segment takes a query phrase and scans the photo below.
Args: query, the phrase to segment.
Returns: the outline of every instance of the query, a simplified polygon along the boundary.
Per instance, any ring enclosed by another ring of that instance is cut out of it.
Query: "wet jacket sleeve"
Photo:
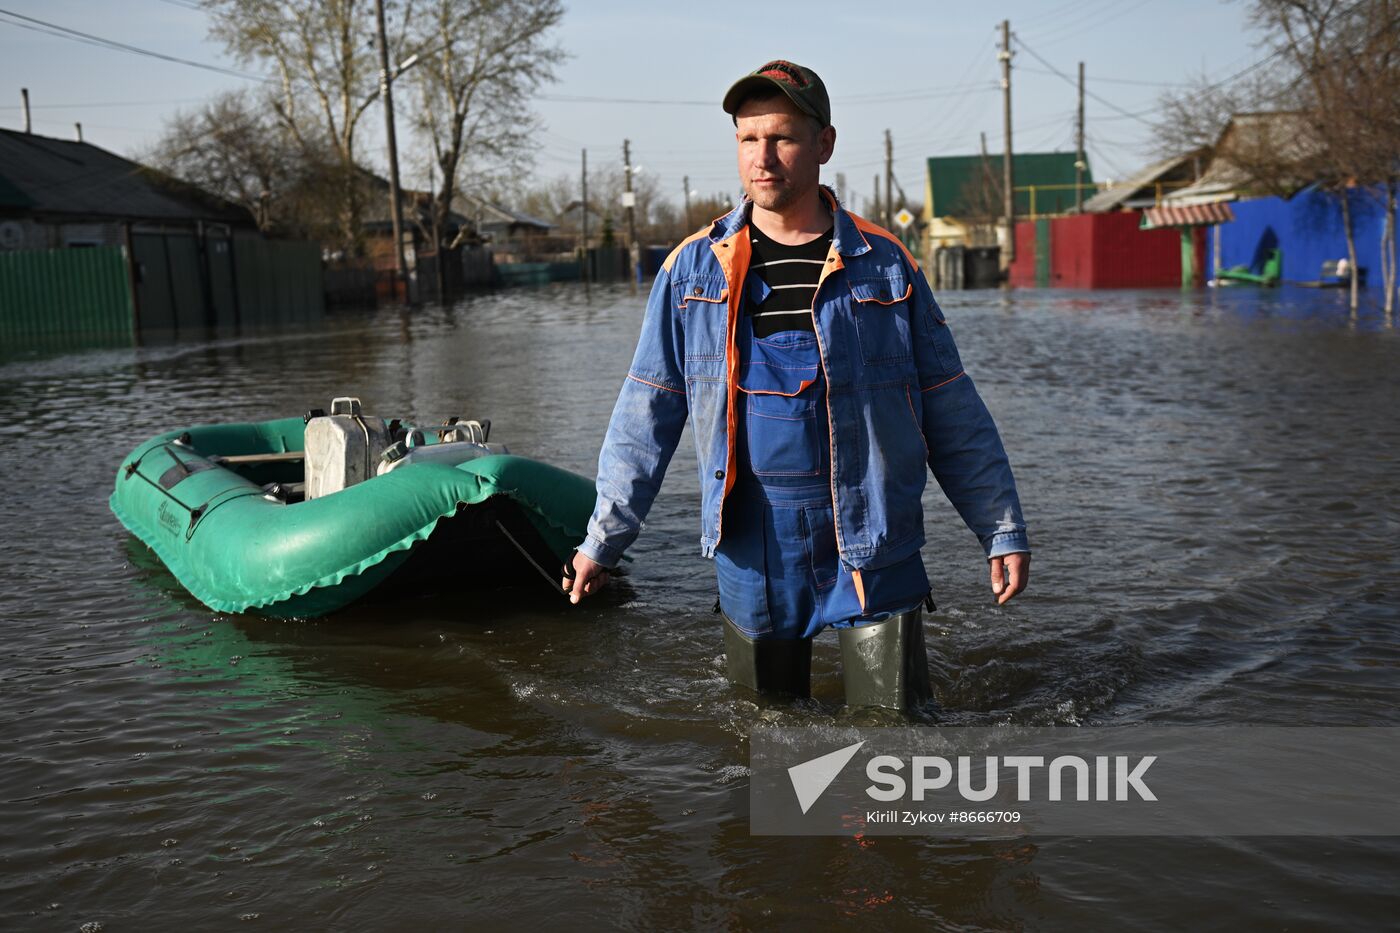
[[[979,540],[988,558],[1031,550],[1012,472],[994,421],[967,373],[963,370],[953,338],[923,273],[912,269],[913,294],[910,312],[919,382],[923,432],[929,453],[928,463],[943,492]]]
[[[669,271],[661,270],[650,293],[638,345],[617,400],[600,453],[596,505],[579,552],[608,568],[616,565],[625,549],[635,540],[654,501],[686,421],[688,408],[683,367],[684,343],[681,320],[672,307]]]

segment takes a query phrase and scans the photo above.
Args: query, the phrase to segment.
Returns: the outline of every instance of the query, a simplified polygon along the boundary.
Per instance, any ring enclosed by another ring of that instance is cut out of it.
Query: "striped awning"
[[[1179,206],[1165,206],[1148,208],[1144,211],[1141,225],[1142,229],[1204,225],[1229,222],[1235,219],[1229,204],[1224,202],[1213,203]]]

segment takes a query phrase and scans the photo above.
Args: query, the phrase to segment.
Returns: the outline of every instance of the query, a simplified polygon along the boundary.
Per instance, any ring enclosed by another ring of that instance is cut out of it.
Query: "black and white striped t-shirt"
[[[772,291],[760,305],[750,300],[744,303],[752,319],[754,335],[760,339],[779,332],[796,330],[814,332],[811,310],[821,272],[832,243],[833,229],[808,243],[797,246],[783,245],[771,239],[750,222],[749,229],[752,246],[749,275],[761,278]]]

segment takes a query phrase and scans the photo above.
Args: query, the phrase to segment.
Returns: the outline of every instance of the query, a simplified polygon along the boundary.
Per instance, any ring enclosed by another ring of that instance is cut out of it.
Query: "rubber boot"
[[[731,682],[765,695],[782,695],[806,698],[810,696],[810,673],[812,642],[810,638],[792,639],[754,639],[747,636],[726,617],[724,621],[724,641],[728,676]]]
[[[918,706],[931,698],[928,660],[920,609],[916,608],[877,623],[838,630],[842,659],[843,679],[847,705],[853,707],[883,707],[903,710]]]

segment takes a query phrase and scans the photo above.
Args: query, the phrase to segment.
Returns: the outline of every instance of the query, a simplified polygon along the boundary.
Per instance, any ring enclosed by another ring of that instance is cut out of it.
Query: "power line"
[[[199,103],[207,101],[207,97],[138,101],[113,101],[78,103],[36,104],[31,104],[30,109],[35,111],[63,109],[104,108],[134,106],[162,106],[170,104]],[[0,111],[17,111],[24,108],[17,105],[5,105],[0,107]]]
[[[0,14],[12,18],[6,24],[116,50],[123,51],[173,63],[177,63],[226,75],[262,82],[267,81],[265,77],[224,67],[168,55],[83,32],[0,8]]]
[[[961,98],[948,109],[939,122],[943,125],[947,125],[958,119],[959,134],[963,133],[972,121],[968,118],[966,108],[971,106],[978,119],[991,103],[985,99],[980,112],[976,110],[976,96],[970,94]],[[983,43],[976,48],[960,75],[959,82],[960,86],[970,86],[974,83],[973,76],[980,66],[985,67],[987,52],[994,48],[994,34],[985,35]]]
[[[1097,146],[1095,138],[1086,133],[1086,147],[1093,156],[1115,174],[1124,178],[1128,177],[1132,174],[1127,171],[1103,154],[1102,150]]]
[[[1065,16],[1050,24],[1040,38],[1054,37],[1053,41],[1073,33],[1076,28],[1082,24],[1093,20],[1108,12],[1114,5],[1117,0],[1104,0],[1096,6],[1094,0],[1089,0],[1089,2],[1082,4],[1078,10]]]
[[[1192,94],[1202,94],[1230,83],[1262,67],[1283,54],[1287,50],[1285,46],[1244,68],[1201,88],[1192,88]],[[1161,104],[1136,112],[1130,112],[1105,99],[1101,96],[1086,89],[1085,94],[1119,114],[1119,118],[1130,119],[1149,125],[1154,125],[1151,120],[1145,119],[1146,115],[1160,112],[1162,108]],[[1016,40],[1021,49],[1025,51],[1047,68],[1054,74],[1072,85],[1077,86],[1075,81],[1027,45],[1018,34]],[[1111,117],[1102,119],[1119,119]]]
[[[1190,88],[1192,94],[1203,94],[1231,83],[1263,67],[1286,53],[1290,48],[1284,45],[1259,60],[1220,79],[1198,88]],[[1086,90],[1086,95],[1091,97],[1120,114],[1122,118],[1134,119],[1151,125],[1151,121],[1141,119],[1146,115],[1160,112],[1163,106],[1159,105],[1133,113],[1124,110],[1101,97]],[[1077,84],[1070,77],[1050,63],[1033,49],[1017,34],[1015,38],[1020,47],[1056,75],[1072,84]],[[1363,4],[1366,0],[1358,0],[1335,14],[1341,16],[1347,15]],[[1110,117],[1101,119],[1118,119]]]
[[[971,82],[950,86],[946,86],[942,89],[930,89],[923,91],[914,91],[898,94],[881,94],[864,97],[836,98],[837,103],[873,104],[890,103],[953,97],[964,98],[966,95],[999,90],[999,85],[995,82],[987,81],[984,87],[977,87]]]
[[[715,101],[664,99],[616,98],[594,96],[562,95],[536,94],[537,99],[556,102],[577,103],[596,103],[642,105],[689,106],[702,106],[711,107],[715,106]]]
[[[1084,93],[1105,106],[1127,118],[1135,119],[1150,126],[1152,121],[1143,118],[1142,113],[1150,113],[1160,108],[1155,108],[1135,114],[1121,108],[1097,94],[1086,89]],[[1077,87],[1077,82],[1068,75],[1056,68],[1023,41],[1018,34],[1016,40],[1021,49],[1029,54],[1043,65],[1072,86]]]
[[[970,94],[983,93],[997,90],[997,85],[989,82],[985,88],[976,88],[966,84],[922,91],[914,91],[898,94],[881,94],[834,98],[834,104],[858,104],[864,106],[875,104],[898,103],[954,97],[962,98]],[[566,103],[592,103],[603,104],[716,107],[716,101],[710,100],[669,99],[659,98],[631,98],[578,95],[537,94],[536,98],[541,100]]]
[[[1105,7],[1087,17],[1054,28],[1045,36],[1038,37],[1038,41],[1043,40],[1048,45],[1063,41],[1069,38],[1078,36],[1098,28],[1107,23],[1145,6],[1150,0],[1139,0],[1139,2],[1109,13],[1109,7]],[[1093,20],[1081,29],[1074,28],[1077,24]]]
[[[1038,14],[1033,14],[1022,22],[1026,24],[1037,24],[1054,20],[1071,10],[1081,6],[1082,0],[1073,0],[1048,10],[1043,10]]]
[[[1190,86],[1180,82],[1163,82],[1124,78],[1115,78],[1100,76],[1092,76],[1088,80],[1095,83],[1104,83],[1169,88],[1183,88]],[[1039,74],[1053,75],[1058,73],[1052,70],[1036,68],[1023,65],[1019,67],[1021,71]]]

